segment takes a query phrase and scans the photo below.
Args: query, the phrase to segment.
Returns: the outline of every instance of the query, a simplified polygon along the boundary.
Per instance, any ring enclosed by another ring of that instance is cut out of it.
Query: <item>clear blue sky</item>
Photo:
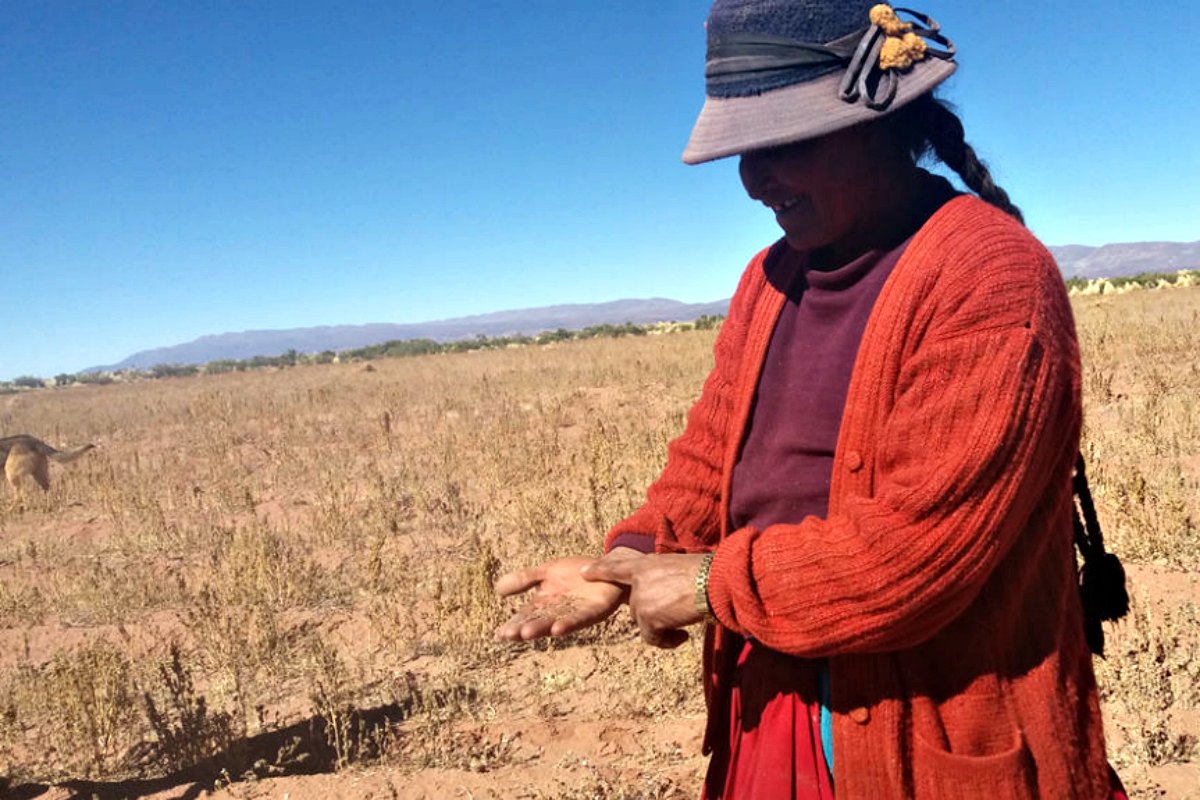
[[[387,2],[3,0],[0,14],[0,379],[67,372],[119,360],[136,351],[227,331],[373,322],[414,322],[522,307],[655,296],[700,302],[728,297],[748,256],[778,236],[770,214],[743,196],[732,161],[686,168],[679,157],[702,97],[704,0],[391,0]],[[1184,2],[968,3],[932,0],[925,6],[959,47],[960,68],[943,93],[959,106],[969,137],[1048,244],[1200,239],[1200,102],[1195,98],[1196,10]]]

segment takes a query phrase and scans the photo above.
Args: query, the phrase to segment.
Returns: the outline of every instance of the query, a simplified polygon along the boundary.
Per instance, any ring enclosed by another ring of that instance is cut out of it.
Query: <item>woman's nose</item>
[[[746,192],[754,199],[759,199],[758,195],[766,188],[770,174],[768,157],[761,153],[748,153],[741,156],[739,162],[739,174]]]

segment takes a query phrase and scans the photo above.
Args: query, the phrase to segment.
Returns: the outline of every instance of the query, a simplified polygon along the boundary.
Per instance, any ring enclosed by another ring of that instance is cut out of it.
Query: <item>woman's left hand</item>
[[[629,607],[645,641],[657,647],[674,648],[686,641],[689,635],[682,628],[702,621],[704,617],[695,604],[696,580],[704,554],[657,554],[635,559],[612,559],[608,557],[597,560],[583,570],[583,578],[592,581],[604,581],[630,587]]]

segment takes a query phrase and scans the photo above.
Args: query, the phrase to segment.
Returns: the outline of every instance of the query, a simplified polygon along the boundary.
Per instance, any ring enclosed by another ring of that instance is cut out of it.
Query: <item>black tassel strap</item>
[[[1085,637],[1092,652],[1103,657],[1104,633],[1101,625],[1102,621],[1114,621],[1125,616],[1129,605],[1124,569],[1117,557],[1105,551],[1102,534],[1088,485],[1083,457],[1081,452],[1077,459],[1073,481],[1074,493],[1077,499],[1073,521],[1075,543],[1082,555],[1083,565],[1080,571],[1080,590],[1084,616]]]

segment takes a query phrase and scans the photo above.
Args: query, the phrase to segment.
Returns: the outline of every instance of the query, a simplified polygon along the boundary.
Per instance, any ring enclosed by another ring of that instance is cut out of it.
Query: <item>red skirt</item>
[[[747,640],[739,655],[730,697],[729,752],[714,755],[709,768],[726,771],[723,776],[710,774],[705,784],[724,787],[720,794],[701,793],[703,800],[831,800],[834,796],[829,769],[825,763],[820,735],[820,707],[818,689],[821,662],[794,658]]]

